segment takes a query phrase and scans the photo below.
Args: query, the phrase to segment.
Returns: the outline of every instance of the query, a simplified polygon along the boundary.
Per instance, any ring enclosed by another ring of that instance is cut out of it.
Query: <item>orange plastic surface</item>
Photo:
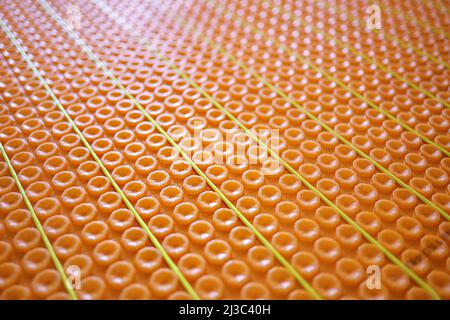
[[[382,29],[366,30],[367,1],[284,1],[234,0],[212,1],[124,1],[4,0],[0,16],[19,42],[16,46],[5,29],[0,30],[0,141],[64,270],[77,265],[81,285],[73,290],[79,299],[450,299],[450,181],[450,123],[449,10],[438,1],[381,1]],[[70,299],[69,294],[31,217],[5,159],[0,159],[0,299]],[[18,49],[19,44],[90,146],[89,150]],[[371,268],[380,269],[381,287],[370,288]],[[355,52],[336,45],[326,37],[331,36],[378,63],[370,63]],[[132,207],[161,245],[159,249],[128,206]],[[117,191],[92,154],[98,157],[123,194]],[[148,118],[152,118],[189,159],[185,158]],[[104,65],[103,69],[85,52],[86,46]],[[393,43],[384,33],[402,40],[409,48]],[[127,95],[105,71],[105,67],[122,84]],[[298,59],[297,55],[305,58],[317,69]],[[418,26],[417,18],[432,29]],[[68,31],[63,26],[78,20]],[[169,264],[162,251],[175,263]]]

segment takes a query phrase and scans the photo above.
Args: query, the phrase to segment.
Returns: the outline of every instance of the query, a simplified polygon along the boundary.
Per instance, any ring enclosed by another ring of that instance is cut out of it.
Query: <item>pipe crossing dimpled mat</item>
[[[0,0],[0,299],[450,299],[450,58],[450,3],[446,0],[378,1],[374,4],[366,0],[187,0],[149,1],[127,0]]]

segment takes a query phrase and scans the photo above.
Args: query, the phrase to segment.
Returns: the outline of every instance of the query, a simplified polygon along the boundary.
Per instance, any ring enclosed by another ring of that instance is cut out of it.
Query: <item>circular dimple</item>
[[[199,212],[198,208],[192,203],[188,202],[182,202],[175,206],[174,210],[173,211],[173,217],[176,223],[182,225],[189,225],[196,220],[197,220]]]
[[[397,220],[400,215],[400,212],[399,207],[396,202],[394,202],[390,200],[381,199],[381,200],[376,201],[374,210],[377,215],[382,221],[387,222],[392,222],[396,220]]]
[[[10,212],[19,208],[22,202],[22,196],[20,193],[16,192],[9,192],[1,197],[0,200],[0,212],[7,214]]]
[[[447,258],[449,253],[448,245],[445,242],[441,237],[429,234],[423,237],[420,242],[420,246],[424,255],[425,255],[430,259],[434,261],[441,261]]]
[[[357,156],[355,151],[350,147],[346,145],[341,144],[337,146],[336,145],[334,152],[340,162],[347,163],[352,163],[353,161]]]
[[[246,251],[254,244],[255,240],[255,236],[254,234],[249,228],[241,226],[237,226],[232,229],[229,236],[230,242],[234,249],[242,251]]]
[[[288,224],[290,224],[297,220],[300,215],[300,210],[297,204],[293,202],[287,201],[283,201],[279,203],[278,203],[275,208],[275,215],[281,223]]]
[[[321,202],[320,199],[313,191],[309,190],[301,190],[297,195],[296,199],[299,206],[301,210],[310,211],[316,210],[320,205]]]
[[[28,287],[21,285],[12,285],[4,290],[1,296],[0,296],[2,300],[28,300],[32,299],[32,295],[31,291]]]
[[[4,221],[4,224],[6,228],[9,232],[16,233],[21,230],[32,225],[32,221],[31,216],[27,210],[23,209],[18,209],[9,213],[6,217]]]
[[[447,213],[450,213],[450,195],[449,195],[445,193],[435,193],[432,197],[432,202],[434,203]]]
[[[192,167],[187,161],[181,160],[176,160],[171,164],[170,168],[170,172],[171,176],[175,179],[184,179],[190,175],[192,174]]]
[[[0,289],[5,289],[16,283],[18,281],[21,274],[21,269],[19,265],[12,262],[6,262],[2,264],[0,264]]]
[[[354,189],[354,193],[357,199],[363,204],[368,205],[372,205],[376,201],[378,197],[378,193],[376,189],[371,185],[369,184],[361,183],[356,185]]]
[[[372,235],[376,235],[381,229],[382,227],[382,223],[379,217],[375,214],[371,212],[365,211],[359,213],[356,217],[356,221],[358,224],[360,226],[367,232]]]
[[[417,173],[421,173],[425,170],[427,166],[427,162],[425,158],[421,155],[417,153],[408,153],[405,157],[405,164],[409,166],[413,172]]]
[[[330,230],[336,228],[340,222],[340,217],[338,213],[332,208],[324,206],[317,208],[315,215],[317,221],[322,228]]]
[[[57,190],[61,191],[69,188],[74,186],[76,182],[76,177],[74,173],[69,171],[62,171],[53,176],[52,180],[52,184],[55,190]]]
[[[154,216],[150,219],[150,220],[148,225],[153,234],[158,238],[161,239],[163,238],[172,232],[174,227],[174,221],[167,215],[163,214],[159,214]]]
[[[238,210],[248,218],[252,218],[257,215],[260,211],[261,210],[261,206],[259,202],[256,198],[249,196],[245,196],[241,198],[237,202],[236,206]]]
[[[223,231],[228,232],[237,225],[238,221],[238,218],[237,218],[235,213],[230,209],[226,208],[221,208],[214,213],[213,217],[212,222],[215,228],[216,228],[220,231]]]
[[[236,180],[227,180],[222,183],[220,190],[229,200],[234,201],[235,201],[242,197],[244,193],[244,187],[242,183]]]
[[[336,204],[338,207],[340,209],[345,213],[353,217],[360,211],[360,204],[357,198],[351,195],[343,194],[336,198]]]
[[[320,234],[320,228],[316,222],[310,219],[306,218],[302,218],[295,223],[294,228],[295,233],[300,242],[312,242],[319,238]]]
[[[383,254],[375,245],[371,244],[363,244],[358,247],[357,254],[358,257],[360,262],[366,267],[371,265],[375,265],[382,266],[385,262],[385,257]]]
[[[198,196],[197,203],[200,209],[201,210],[208,213],[211,213],[215,211],[220,208],[222,201],[219,195],[216,193],[212,191],[204,191]]]
[[[404,237],[408,240],[418,240],[422,235],[424,230],[420,222],[417,220],[411,217],[402,217],[397,220],[396,225],[397,225],[397,229],[402,235]]]
[[[150,291],[160,298],[165,298],[177,290],[178,284],[178,278],[173,271],[166,268],[162,268],[155,271],[151,276],[149,282]]]
[[[304,163],[306,164],[302,164],[299,168],[299,171],[300,175],[304,177],[308,182],[313,184],[317,182],[321,177],[321,170],[316,165],[308,163]]]
[[[405,245],[404,240],[401,235],[397,232],[393,230],[386,229],[381,231],[378,235],[378,239],[381,244],[385,246],[388,250],[395,254],[400,254],[404,249]]]
[[[176,260],[188,252],[189,248],[189,241],[185,235],[178,233],[174,233],[169,235],[164,239],[164,240],[162,244],[167,253],[171,256],[170,257]]]
[[[173,207],[182,202],[184,194],[180,187],[174,186],[165,186],[160,192],[160,200],[162,204],[169,207]]]
[[[150,293],[149,289],[145,286],[141,284],[130,284],[122,290],[122,291],[119,298],[121,300],[149,300],[150,298]]]
[[[83,188],[79,187],[72,187],[67,189],[62,193],[61,198],[62,203],[66,206],[70,208],[72,208],[86,201],[87,193]]]
[[[250,270],[248,266],[244,262],[237,260],[230,260],[222,267],[221,273],[222,277],[227,285],[233,288],[240,288],[248,282],[250,278]]]
[[[70,221],[66,216],[60,215],[56,215],[47,219],[44,224],[43,227],[46,234],[50,239],[55,239],[60,236],[64,234],[69,232],[70,226],[71,225]]]
[[[83,226],[90,222],[91,222],[96,219],[97,214],[97,210],[95,206],[93,204],[89,203],[82,203],[73,208],[70,215],[71,220],[74,225],[79,226]]]
[[[38,181],[31,184],[31,185],[26,188],[26,194],[30,201],[35,202],[36,202],[42,199],[51,195],[52,191],[51,185],[47,182],[42,181]],[[64,202],[64,192],[63,195],[62,199]],[[70,190],[69,188],[65,191]],[[81,195],[80,198],[82,198]]]
[[[192,241],[193,242],[200,245],[203,245],[212,239],[214,235],[214,228],[209,222],[201,220],[198,220],[191,224],[188,231],[189,236]]]
[[[450,276],[446,273],[442,271],[438,271],[434,270],[427,276],[427,281],[438,293],[443,299],[450,299]]]
[[[402,253],[401,257],[402,261],[416,273],[420,276],[422,276],[426,275],[429,271],[431,267],[430,261],[421,251],[414,249],[407,249]]]
[[[289,150],[284,151],[282,155],[282,159],[286,162],[292,167],[298,167],[302,164],[303,160],[303,156],[299,151],[291,149],[287,149]]]
[[[275,234],[272,239],[272,244],[275,248],[279,252],[284,256],[287,257],[291,257],[297,250],[298,246],[298,242],[294,235],[290,233],[282,231],[280,231]]]
[[[350,286],[354,286],[360,283],[363,279],[365,275],[365,271],[361,264],[357,260],[350,258],[342,258],[337,262],[336,267],[336,273],[337,275],[343,283]]]
[[[79,252],[81,248],[81,241],[79,237],[77,235],[68,233],[70,234],[67,234],[63,235],[56,239],[53,245],[55,252],[59,258],[65,260],[70,257]]]
[[[281,192],[276,186],[270,185],[266,185],[259,188],[258,193],[258,198],[263,205],[268,206],[274,206],[281,201],[282,197],[282,193]]]
[[[24,271],[29,274],[34,275],[49,267],[51,264],[51,257],[49,253],[46,249],[42,248],[36,248],[26,253],[22,259],[22,266]]]
[[[353,188],[358,182],[358,178],[357,176],[352,170],[344,168],[341,168],[336,171],[335,176],[336,181],[337,181],[342,188]]]
[[[385,193],[389,193],[393,191],[396,185],[396,184],[393,179],[390,178],[387,174],[381,173],[376,173],[372,178],[372,183],[379,192]]]
[[[109,223],[110,226],[113,231],[116,231],[121,232],[129,228],[133,225],[134,221],[134,217],[131,211],[127,209],[116,209],[118,210],[113,211],[109,217],[108,219]]]
[[[363,281],[360,285],[358,291],[362,299],[369,300],[385,300],[389,299],[389,292],[387,288],[383,286],[380,287],[382,288],[376,289],[372,287],[369,287],[365,281]]]
[[[413,188],[424,196],[427,197],[431,197],[434,192],[433,184],[426,179],[418,177],[415,177],[410,180],[410,184]]]
[[[122,199],[120,195],[118,193],[114,192],[106,192],[98,198],[97,203],[97,205],[100,211],[106,213],[110,213],[120,208],[122,204]]]
[[[118,290],[122,289],[128,285],[132,282],[136,274],[134,266],[130,263],[125,261],[118,261],[108,267],[105,275],[105,279],[109,286],[114,289]]]
[[[290,194],[296,194],[300,189],[302,185],[301,181],[296,178],[293,174],[284,174],[278,179],[278,183],[283,193]]]
[[[72,165],[77,166],[85,162],[90,158],[90,154],[88,149],[83,147],[78,147],[71,150],[68,155],[68,159],[71,163]]]
[[[145,248],[140,249],[135,256],[134,260],[134,264],[139,271],[148,274],[152,273],[159,268],[160,268],[163,263],[163,259],[161,253],[155,248],[143,247]]]
[[[382,282],[391,290],[395,292],[404,292],[409,288],[410,284],[410,280],[407,274],[405,274],[401,268],[395,265],[387,264],[382,269],[381,274]]]
[[[84,278],[90,275],[94,267],[94,264],[92,259],[89,255],[85,254],[78,254],[73,256],[68,259],[67,260],[64,265],[64,269],[67,271],[65,272],[70,274],[70,270],[75,267],[79,268],[80,273],[79,274],[81,278]]]
[[[363,240],[360,232],[357,231],[356,228],[350,225],[346,224],[341,224],[336,230],[336,238],[343,247],[350,249],[354,249],[358,247],[361,243]]]
[[[113,170],[121,165],[125,162],[125,160],[124,156],[120,153],[116,151],[109,151],[103,155],[101,160],[102,160],[103,165],[109,170]]]
[[[434,209],[431,207],[427,205],[423,204],[419,204],[415,209],[414,216],[423,224],[428,227],[433,227],[437,225],[441,220],[440,214]]]
[[[247,187],[251,189],[257,189],[264,185],[264,175],[260,172],[256,170],[246,170],[242,175],[242,183],[243,183],[245,187]]]
[[[160,207],[160,205],[158,199],[154,197],[143,197],[137,201],[134,207],[142,218],[145,219],[149,219],[159,213]]]
[[[319,266],[320,264],[318,260],[312,253],[308,252],[297,252],[291,259],[292,264],[295,268],[300,274],[302,276],[306,279],[310,279],[318,273],[320,268]]]
[[[274,262],[274,257],[271,251],[265,247],[261,246],[255,246],[250,248],[247,254],[247,260],[250,266],[254,271],[261,272],[265,272],[273,266]]]
[[[81,237],[84,243],[91,246],[95,245],[106,238],[107,237],[109,232],[108,227],[105,222],[99,221],[92,221],[85,225],[81,233]]]
[[[165,187],[169,185],[170,177],[168,173],[166,171],[162,170],[156,170],[152,172],[147,176],[147,183],[150,189],[153,190],[160,190]]]
[[[33,153],[29,152],[21,152],[14,154],[11,159],[11,162],[13,166],[16,170],[20,170],[28,166],[30,166],[34,163],[35,159]],[[0,169],[1,174],[6,173],[7,167],[6,163],[2,163],[1,170]],[[44,166],[44,171],[45,169],[45,164]]]
[[[288,294],[295,286],[295,280],[293,276],[285,269],[281,267],[273,267],[267,274],[266,278],[266,282],[269,287],[275,294],[284,296]]]
[[[20,171],[18,175],[20,181],[24,187],[28,187],[31,184],[43,179],[43,174],[42,169],[36,166],[29,166],[27,167],[26,167],[21,170]],[[6,177],[4,178],[8,178],[10,177]]]
[[[31,227],[27,227],[27,228],[21,230],[14,236],[13,240],[13,244],[16,250],[22,253],[25,253],[37,247],[41,242],[41,237],[39,231],[36,229]]]
[[[337,158],[330,154],[320,154],[317,160],[317,164],[322,172],[328,173],[332,173],[336,171],[337,170],[339,166],[339,162]]]
[[[323,298],[332,300],[339,299],[342,295],[342,285],[338,278],[332,274],[326,273],[321,273],[315,276],[313,280],[312,285]]]
[[[158,160],[161,164],[167,165],[171,165],[176,161],[180,159],[180,156],[178,151],[174,148],[170,146],[166,146],[158,150],[157,156]]]
[[[417,199],[415,195],[410,191],[406,189],[402,188],[398,188],[396,189],[395,189],[392,195],[393,200],[395,201],[400,208],[405,209],[411,209],[416,205],[417,201]]]
[[[221,185],[228,177],[228,171],[226,167],[221,165],[212,165],[207,168],[205,173],[212,182],[217,185]]]
[[[195,290],[202,299],[212,300],[216,300],[221,299],[224,293],[224,285],[222,281],[217,277],[210,275],[203,275],[195,284]]]
[[[148,174],[156,169],[158,164],[156,159],[152,156],[148,155],[149,156],[143,156],[136,159],[135,164],[134,166],[137,173],[143,175],[148,175]]]
[[[306,290],[300,289],[294,289],[288,296],[288,300],[311,300],[312,297],[311,296]]]
[[[0,263],[4,262],[11,258],[11,257],[13,253],[13,249],[10,243],[4,241],[0,241]]]
[[[96,162],[92,161],[87,161],[80,164],[77,169],[78,176],[83,180],[86,181],[92,178],[92,177],[100,175],[100,167]]]
[[[262,235],[270,239],[274,233],[278,231],[279,227],[277,218],[272,215],[261,213],[263,214],[259,214],[253,219],[253,224],[258,230]]]
[[[340,188],[338,183],[331,179],[327,179],[323,178],[325,179],[321,179],[317,182],[316,187],[324,196],[330,200],[334,200],[339,194]]]
[[[148,236],[147,234],[142,228],[138,227],[131,227],[124,232],[121,237],[121,241],[122,245],[127,251],[134,252],[140,249],[146,245]]]
[[[31,283],[31,288],[33,292],[38,298],[42,299],[47,297],[56,292],[60,289],[62,283],[59,275],[57,271],[48,269],[43,271],[42,271],[36,275],[33,279]]]
[[[243,287],[241,291],[240,298],[244,300],[266,300],[270,298],[270,292],[267,288],[267,287],[260,283],[254,282],[250,282]]]
[[[328,264],[335,263],[340,257],[341,253],[341,249],[339,244],[334,239],[323,237],[315,241],[314,246],[314,251],[318,258],[324,263],[330,263]]]
[[[106,285],[104,281],[99,277],[93,276],[89,276],[91,277],[84,278],[81,280],[81,284],[80,285],[81,289],[79,295],[80,298],[86,300],[98,300],[103,298],[105,294],[106,290]]]
[[[131,181],[134,179],[135,175],[134,169],[131,166],[127,165],[120,165],[113,170],[111,174],[114,180],[120,186],[122,186]]]
[[[232,254],[230,245],[226,242],[222,240],[213,240],[208,242],[204,250],[204,256],[208,262],[214,265],[222,265],[231,258],[231,254]]]
[[[406,294],[406,298],[409,300],[432,300],[433,298],[433,296],[426,290],[422,288],[414,287],[409,290],[408,290]]]
[[[206,273],[207,265],[205,259],[201,255],[193,253],[188,253],[180,258],[179,263],[178,261],[178,266],[180,270],[186,278],[187,280],[191,281],[195,281]]]
[[[190,195],[197,195],[204,191],[206,188],[206,182],[204,178],[196,175],[191,175],[184,179],[183,184],[183,188],[186,193]]]

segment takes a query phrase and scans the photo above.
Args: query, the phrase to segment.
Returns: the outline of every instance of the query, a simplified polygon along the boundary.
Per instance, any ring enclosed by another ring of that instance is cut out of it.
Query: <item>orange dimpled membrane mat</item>
[[[450,88],[450,6],[447,0],[376,1],[356,0],[209,0],[165,1],[111,0],[1,0],[0,11],[0,299],[450,299]]]

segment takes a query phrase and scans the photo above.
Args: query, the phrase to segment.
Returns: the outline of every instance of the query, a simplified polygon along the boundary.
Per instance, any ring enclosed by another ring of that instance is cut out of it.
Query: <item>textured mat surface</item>
[[[206,1],[2,0],[0,11],[0,150],[0,298],[5,299],[450,299],[450,158],[450,22],[449,1],[379,1],[376,9],[367,1],[258,1]],[[380,12],[380,29],[370,28]]]

